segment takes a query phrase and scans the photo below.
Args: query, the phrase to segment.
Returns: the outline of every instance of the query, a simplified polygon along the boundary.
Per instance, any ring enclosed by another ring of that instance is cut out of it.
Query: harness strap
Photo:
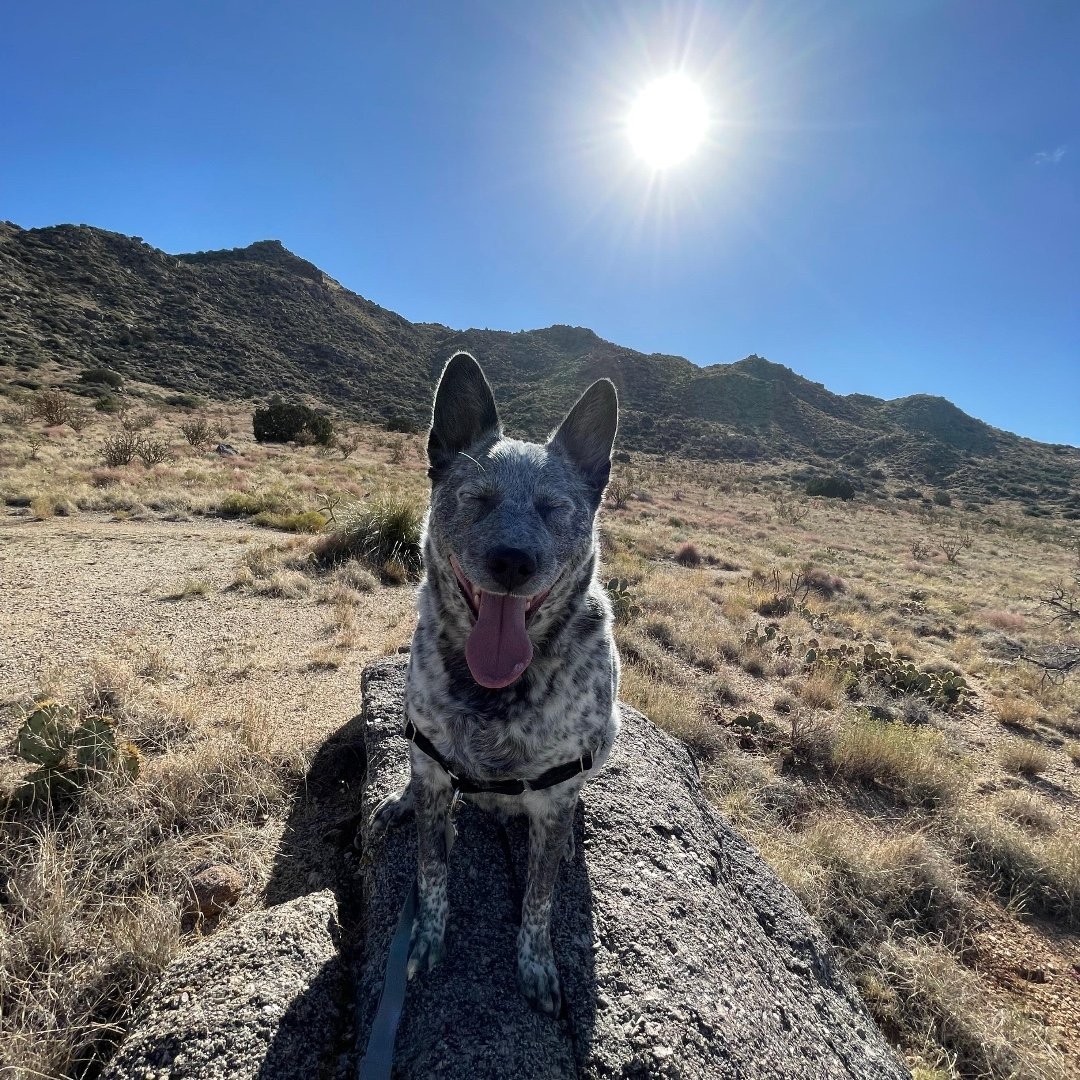
[[[450,776],[454,789],[462,794],[491,793],[507,795],[520,795],[527,791],[539,791],[555,786],[591,769],[594,762],[594,756],[591,750],[586,750],[578,759],[553,767],[534,779],[514,779],[479,782],[458,773],[436,748],[429,738],[417,728],[411,719],[407,719],[403,733],[417,748],[434,761]]]

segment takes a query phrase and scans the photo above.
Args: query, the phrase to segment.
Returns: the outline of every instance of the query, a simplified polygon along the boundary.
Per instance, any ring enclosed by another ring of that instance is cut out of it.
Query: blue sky
[[[585,325],[623,345],[718,364],[758,352],[840,392],[941,394],[990,423],[1044,440],[1080,443],[1080,4],[1072,0],[853,0],[717,3],[283,3],[40,2],[8,6],[0,49],[0,215],[26,227],[77,221],[137,235],[171,252],[226,247],[276,237],[349,287],[413,320],[514,330],[558,323]],[[678,67],[701,83],[715,115],[707,146],[658,180],[631,155],[621,122],[641,85]]]

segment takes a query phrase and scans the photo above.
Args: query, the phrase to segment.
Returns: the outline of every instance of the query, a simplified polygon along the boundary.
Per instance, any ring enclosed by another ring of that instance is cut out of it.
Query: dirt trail
[[[316,652],[330,641],[329,605],[319,603],[315,594],[297,599],[279,599],[231,588],[239,561],[247,547],[281,542],[281,535],[238,523],[219,521],[116,521],[96,514],[36,521],[10,514],[0,519],[0,700],[10,700],[47,684],[62,688],[76,687],[97,661],[117,654],[130,656],[157,650],[167,661],[171,678],[179,687],[205,681],[217,688],[205,704],[210,713],[236,711],[236,694],[251,706],[270,710],[283,739],[310,742],[340,725],[359,709],[360,670],[371,657],[390,652],[410,636],[414,618],[411,589],[383,589],[360,597],[355,613],[356,646],[340,657],[340,666],[328,669],[313,662]],[[175,599],[188,580],[206,586],[207,594]],[[208,671],[231,676],[225,691],[220,678],[206,679]]]

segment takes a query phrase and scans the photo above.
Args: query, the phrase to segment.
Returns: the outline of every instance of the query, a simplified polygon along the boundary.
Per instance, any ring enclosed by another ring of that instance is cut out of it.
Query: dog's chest
[[[418,659],[424,650],[414,651],[409,673],[407,706],[411,717],[447,759],[476,779],[497,776],[531,777],[577,757],[586,750],[598,751],[608,740],[608,730],[612,724],[611,670],[599,651],[595,662],[579,671],[562,663],[535,664],[517,684],[497,692],[477,686],[463,660],[423,662]]]

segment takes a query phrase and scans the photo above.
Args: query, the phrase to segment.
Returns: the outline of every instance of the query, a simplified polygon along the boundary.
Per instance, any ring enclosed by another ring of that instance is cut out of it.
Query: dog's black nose
[[[487,559],[487,569],[492,578],[501,586],[511,592],[518,588],[537,572],[537,559],[525,550],[505,547],[491,549]]]

